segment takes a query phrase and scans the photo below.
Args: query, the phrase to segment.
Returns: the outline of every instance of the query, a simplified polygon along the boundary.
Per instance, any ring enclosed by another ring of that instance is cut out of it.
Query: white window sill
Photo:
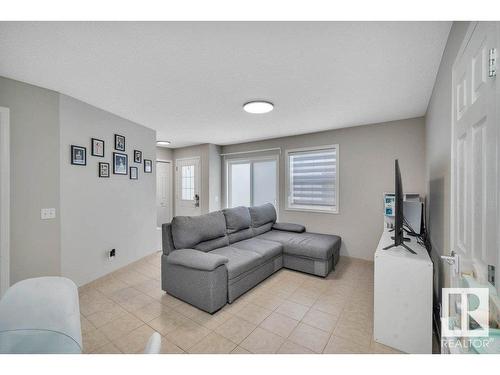
[[[295,208],[287,207],[286,206],[285,211],[304,212],[313,213],[332,214],[339,214],[339,212],[338,208],[335,210],[327,210],[315,209],[299,208]]]

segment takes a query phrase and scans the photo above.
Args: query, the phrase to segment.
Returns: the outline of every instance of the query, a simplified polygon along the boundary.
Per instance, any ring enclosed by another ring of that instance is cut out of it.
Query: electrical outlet
[[[109,260],[113,260],[116,256],[116,250],[114,249],[110,249],[112,250],[108,251],[108,258]]]
[[[54,208],[42,208],[41,211],[41,218],[42,220],[53,219],[56,217],[56,209]]]

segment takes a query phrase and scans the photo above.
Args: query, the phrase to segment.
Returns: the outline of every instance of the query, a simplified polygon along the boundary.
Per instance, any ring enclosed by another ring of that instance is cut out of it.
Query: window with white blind
[[[287,166],[287,209],[298,210],[319,211],[323,212],[338,213],[338,145],[316,147],[291,150],[286,150]]]

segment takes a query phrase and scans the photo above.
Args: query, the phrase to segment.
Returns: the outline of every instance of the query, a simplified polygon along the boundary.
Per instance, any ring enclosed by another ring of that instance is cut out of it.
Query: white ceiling
[[[129,22],[45,22],[0,22],[0,75],[58,91],[141,124],[158,130],[158,139],[171,140],[174,147],[203,143],[227,144],[421,116],[425,114],[444,47],[451,26],[450,22]],[[274,112],[262,115],[252,115],[242,111],[242,105],[252,99],[267,99],[275,104]]]

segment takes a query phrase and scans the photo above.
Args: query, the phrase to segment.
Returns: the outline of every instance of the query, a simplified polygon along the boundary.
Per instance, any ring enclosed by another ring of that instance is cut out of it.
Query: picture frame
[[[138,180],[138,169],[139,168],[131,166],[133,167],[130,167],[130,176],[129,174],[130,179],[134,180]]]
[[[134,150],[134,154],[133,159],[134,157],[134,163],[140,163],[138,164],[142,163],[142,151],[136,150]]]
[[[109,178],[110,176],[110,164],[106,162],[99,162],[98,165],[98,176],[101,178]]]
[[[114,144],[115,150],[120,151],[125,151],[126,149],[126,140],[125,136],[117,134],[115,134],[114,137]]]
[[[91,155],[93,156],[100,157],[104,157],[105,155],[105,144],[104,140],[97,139],[95,138],[91,138]]]
[[[113,174],[123,175],[127,175],[128,173],[128,155],[123,153],[114,152],[113,155]]]
[[[74,145],[71,145],[71,164],[74,165],[82,166],[86,166],[86,147]]]
[[[144,173],[152,173],[152,160],[146,159],[144,159]]]

